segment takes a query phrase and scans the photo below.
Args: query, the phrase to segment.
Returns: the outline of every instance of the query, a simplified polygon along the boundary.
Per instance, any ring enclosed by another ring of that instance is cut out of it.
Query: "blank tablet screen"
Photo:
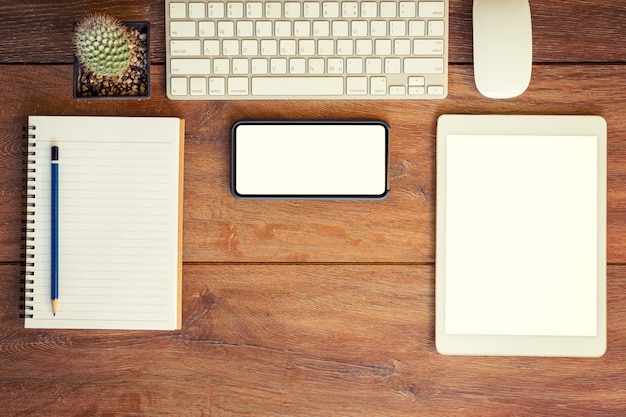
[[[597,138],[590,136],[503,136],[495,135],[475,136],[449,135],[447,150],[446,276],[445,332],[451,334],[534,335],[569,336],[595,336],[597,319],[597,188],[598,178],[597,155]]]
[[[383,198],[387,191],[387,157],[388,127],[382,122],[311,123],[299,122],[240,122],[233,127],[231,149],[232,164],[231,185],[233,194],[238,197],[315,198]]]

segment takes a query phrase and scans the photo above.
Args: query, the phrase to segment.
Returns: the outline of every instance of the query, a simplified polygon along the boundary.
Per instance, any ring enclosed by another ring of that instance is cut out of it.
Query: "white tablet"
[[[437,144],[436,344],[439,353],[460,355],[602,356],[606,349],[606,233],[607,129],[605,119],[595,116],[507,116],[445,115],[438,119]]]

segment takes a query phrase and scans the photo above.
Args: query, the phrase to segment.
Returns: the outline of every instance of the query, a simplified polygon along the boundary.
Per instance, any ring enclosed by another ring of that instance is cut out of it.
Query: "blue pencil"
[[[51,149],[51,302],[53,315],[56,316],[57,305],[59,296],[58,271],[59,267],[58,244],[58,233],[59,213],[58,209],[59,201],[59,165],[58,160],[59,154],[59,150],[58,146],[52,146]]]

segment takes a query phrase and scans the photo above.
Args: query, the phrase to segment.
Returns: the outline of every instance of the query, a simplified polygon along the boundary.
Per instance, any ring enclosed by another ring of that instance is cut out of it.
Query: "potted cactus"
[[[146,98],[150,96],[150,88],[149,75],[150,71],[149,48],[149,23],[123,23],[117,19],[107,14],[92,14],[77,22],[74,29],[74,97],[79,98]]]

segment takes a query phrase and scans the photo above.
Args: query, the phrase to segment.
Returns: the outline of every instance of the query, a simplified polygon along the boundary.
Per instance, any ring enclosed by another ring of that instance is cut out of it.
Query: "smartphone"
[[[231,130],[231,192],[237,198],[317,199],[382,199],[388,194],[388,168],[389,126],[383,121],[241,121],[234,124]]]

